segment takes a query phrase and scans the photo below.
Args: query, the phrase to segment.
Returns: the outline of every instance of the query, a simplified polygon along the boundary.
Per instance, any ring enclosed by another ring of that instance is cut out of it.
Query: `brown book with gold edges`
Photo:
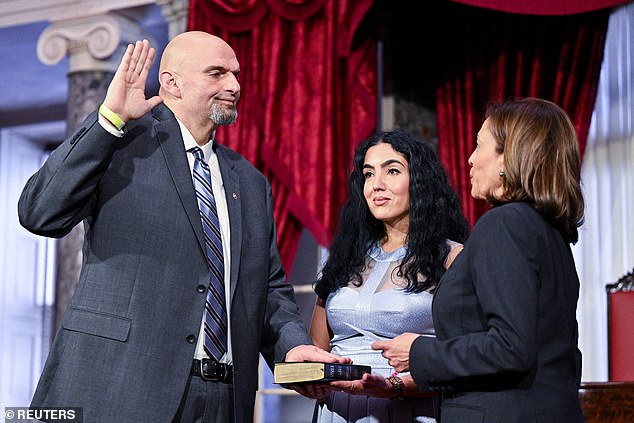
[[[354,380],[361,379],[364,373],[371,373],[371,367],[363,365],[316,362],[276,362],[274,368],[274,382],[278,384],[303,383],[306,382],[326,382],[334,380]]]

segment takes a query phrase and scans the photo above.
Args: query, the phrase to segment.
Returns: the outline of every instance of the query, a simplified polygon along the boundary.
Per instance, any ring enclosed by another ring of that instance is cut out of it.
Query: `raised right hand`
[[[147,39],[128,45],[122,59],[108,88],[103,104],[120,117],[124,122],[141,117],[163,101],[161,97],[155,96],[149,99],[145,99],[145,87],[148,74],[155,55],[155,49],[150,47]]]

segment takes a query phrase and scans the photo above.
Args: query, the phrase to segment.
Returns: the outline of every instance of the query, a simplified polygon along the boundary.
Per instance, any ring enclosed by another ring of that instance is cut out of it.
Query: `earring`
[[[500,177],[504,177],[505,174],[504,171],[500,171],[499,174]]]

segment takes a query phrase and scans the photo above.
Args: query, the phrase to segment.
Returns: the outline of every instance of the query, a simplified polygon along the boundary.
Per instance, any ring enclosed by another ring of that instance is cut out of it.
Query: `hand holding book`
[[[274,382],[280,384],[285,384],[304,383],[309,382],[314,383],[327,382],[335,380],[358,380],[362,378],[364,373],[371,373],[371,367],[369,366],[340,363],[312,362],[276,362],[274,369]]]
[[[300,345],[293,348],[286,354],[284,363],[301,363],[305,362],[324,363],[352,364],[352,360],[348,357],[344,357],[333,354],[313,345]],[[322,383],[301,383],[285,383],[283,386],[290,389],[293,389],[306,397],[319,400],[328,395],[331,389]]]
[[[382,398],[394,398],[395,394],[393,386],[388,379],[378,375],[364,374],[362,378],[358,380],[348,381],[339,380],[330,382],[327,387],[332,390],[344,391],[352,395],[361,395]]]

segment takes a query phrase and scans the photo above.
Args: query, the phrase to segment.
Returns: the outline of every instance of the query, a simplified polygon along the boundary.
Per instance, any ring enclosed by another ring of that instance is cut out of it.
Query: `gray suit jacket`
[[[576,307],[579,291],[579,283],[570,247],[557,230],[546,222],[536,210],[524,203],[511,203],[493,208],[478,221],[462,252],[443,276],[435,293],[432,309],[437,339],[420,337],[413,343],[410,353],[411,373],[418,386],[441,392],[443,397],[441,412],[441,423],[583,422],[578,399],[578,388],[581,372],[581,357],[577,345]]]
[[[84,422],[171,422],[181,400],[190,371],[204,305],[208,275],[202,230],[196,197],[179,126],[171,111],[161,104],[144,117],[130,123],[122,140],[111,135],[100,126],[94,112],[79,129],[53,152],[41,169],[28,180],[19,202],[19,218],[24,227],[37,234],[61,238],[83,220],[86,232],[80,281],[56,337],[31,406],[76,406],[84,408]],[[231,314],[234,375],[235,422],[252,423],[260,351],[269,363],[283,358],[290,348],[311,342],[295,302],[291,286],[286,282],[276,244],[271,188],[266,178],[240,155],[218,144],[216,148],[226,193],[231,229]]]

